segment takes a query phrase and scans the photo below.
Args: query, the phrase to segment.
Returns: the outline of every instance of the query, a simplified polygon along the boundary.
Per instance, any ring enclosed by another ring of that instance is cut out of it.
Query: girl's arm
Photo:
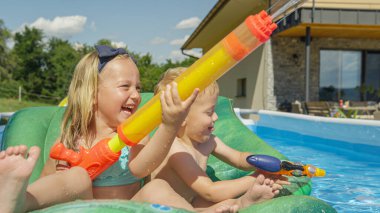
[[[40,178],[54,173],[56,172],[56,160],[52,159],[49,157],[46,162],[44,166],[42,172],[41,170]]]
[[[212,202],[219,202],[227,199],[231,199],[241,195],[247,191],[251,187],[255,180],[255,178],[251,176],[247,176],[232,180],[229,180],[213,182],[207,175],[198,165],[195,161],[193,157],[185,150],[181,150],[174,153],[170,156],[168,164],[186,184],[200,196],[205,199]]]
[[[141,178],[147,176],[159,166],[165,158],[173,142],[180,127],[187,115],[190,107],[196,98],[199,90],[197,88],[190,97],[183,102],[179,96],[176,83],[173,83],[167,86],[166,91],[162,91],[160,98],[162,110],[162,122],[148,144],[148,139],[144,139],[143,144],[132,147],[129,163],[129,168],[132,174]]]
[[[65,161],[58,161],[49,157],[45,163],[40,175],[40,177],[43,177],[54,173],[58,171],[61,171],[69,169],[69,164]],[[58,140],[53,144],[55,145],[56,143],[60,143],[60,141]]]
[[[145,177],[149,175],[159,166],[166,156],[175,137],[177,131],[173,128],[168,127],[162,124],[161,124],[152,138],[148,136],[143,139],[140,143],[132,147],[130,151],[129,162],[129,169],[134,176],[141,178]]]
[[[242,170],[249,171],[254,170],[254,167],[247,162],[246,159],[249,155],[253,154],[249,152],[241,152],[230,147],[223,143],[218,137],[214,136],[212,136],[211,140],[214,140],[215,146],[215,148],[212,154],[216,156],[219,159],[233,166]]]

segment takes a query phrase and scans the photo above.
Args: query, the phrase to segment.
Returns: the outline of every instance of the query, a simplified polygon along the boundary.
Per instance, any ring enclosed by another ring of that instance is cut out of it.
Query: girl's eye
[[[141,87],[139,86],[137,86],[136,89],[138,92],[141,92]]]

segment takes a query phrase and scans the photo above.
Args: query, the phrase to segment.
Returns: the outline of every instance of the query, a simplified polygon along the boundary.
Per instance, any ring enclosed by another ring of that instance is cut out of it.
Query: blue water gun
[[[275,157],[267,155],[251,155],[246,158],[248,163],[257,168],[273,174],[292,176],[301,177],[299,176],[317,177],[321,177],[325,176],[325,170],[321,169],[309,164],[296,163],[288,161],[283,160],[283,161]]]

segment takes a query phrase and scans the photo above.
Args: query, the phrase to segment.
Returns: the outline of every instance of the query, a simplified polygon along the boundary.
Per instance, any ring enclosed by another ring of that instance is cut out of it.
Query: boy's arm
[[[195,161],[193,157],[187,152],[184,150],[174,152],[169,154],[172,156],[170,156],[168,164],[189,187],[193,190],[200,196],[205,199],[209,201],[215,202],[219,202],[228,199],[234,198],[241,195],[247,191],[251,187],[255,180],[255,178],[251,176],[247,176],[232,180],[213,182],[207,175],[199,166]]]
[[[228,146],[221,141],[218,137],[215,136],[210,139],[215,141],[215,148],[212,154],[214,155],[221,160],[233,166],[242,170],[250,171],[256,169],[251,165],[246,160],[249,155],[253,154],[249,152],[241,152]],[[260,174],[266,175],[264,176],[271,179],[273,179],[277,184],[284,185],[289,185],[288,178],[285,177],[281,175],[273,175],[262,170],[256,170],[256,172],[252,176],[256,177]]]
[[[256,169],[246,161],[246,158],[250,155],[252,155],[252,153],[246,152],[241,152],[230,147],[223,143],[218,137],[214,136],[210,139],[215,141],[215,146],[214,150],[212,154],[216,156],[219,159],[233,166],[242,170],[250,171]],[[256,177],[260,174],[266,175],[265,176],[265,177],[273,179],[277,184],[284,185],[289,185],[290,183],[286,177],[279,175],[273,175],[262,170],[256,170],[256,172],[252,176]]]
[[[215,148],[212,154],[216,156],[219,159],[233,166],[242,170],[251,171],[249,170],[254,170],[254,167],[247,162],[246,159],[249,155],[252,155],[252,153],[246,152],[241,152],[230,147],[223,143],[218,137],[214,136],[209,139],[213,140],[215,144]]]

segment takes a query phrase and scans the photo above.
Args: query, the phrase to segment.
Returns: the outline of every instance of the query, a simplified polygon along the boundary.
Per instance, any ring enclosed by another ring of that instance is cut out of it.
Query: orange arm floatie
[[[68,149],[61,143],[57,143],[51,148],[50,157],[54,159],[67,161],[71,166],[79,166],[87,170],[89,175],[92,180],[94,179],[119,159],[121,152],[114,152],[109,148],[108,143],[109,139],[104,139],[96,144],[96,145],[89,150],[84,149],[83,147],[80,147],[80,151],[78,153],[70,149]]]

